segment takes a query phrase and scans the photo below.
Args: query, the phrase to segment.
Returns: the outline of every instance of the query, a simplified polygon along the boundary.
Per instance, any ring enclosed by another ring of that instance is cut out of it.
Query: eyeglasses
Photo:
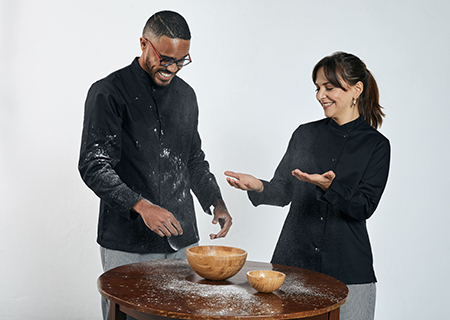
[[[161,66],[167,67],[175,63],[179,68],[183,67],[191,63],[193,61],[192,60],[189,53],[182,59],[178,60],[168,57],[161,58],[161,56],[153,45],[152,42],[144,37],[143,39],[144,39],[149,42],[151,46],[158,58]]]

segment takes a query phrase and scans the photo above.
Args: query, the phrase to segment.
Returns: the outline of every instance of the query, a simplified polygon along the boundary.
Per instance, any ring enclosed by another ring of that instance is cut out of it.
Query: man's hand
[[[167,236],[167,237],[174,236],[182,235],[183,233],[181,226],[172,213],[171,213],[165,209],[151,203],[148,200],[142,199],[134,205],[133,208],[136,212],[140,214],[147,227],[157,234],[162,237]]]
[[[223,200],[219,199],[214,209],[214,217],[212,223],[215,224],[219,223],[221,227],[221,231],[219,233],[215,234],[210,234],[210,239],[212,240],[213,239],[222,238],[226,236],[232,224],[232,219],[229,213]]]
[[[300,169],[294,169],[296,170],[292,171],[292,175],[294,176],[301,181],[302,181],[314,184],[318,186],[325,191],[326,191],[330,188],[331,184],[335,177],[335,173],[331,170],[323,174],[311,174],[305,173],[299,170]]]
[[[264,188],[263,183],[258,179],[248,174],[238,173],[236,173],[231,171],[227,171],[223,174],[230,177],[225,178],[230,186],[246,191],[251,191],[262,192]]]

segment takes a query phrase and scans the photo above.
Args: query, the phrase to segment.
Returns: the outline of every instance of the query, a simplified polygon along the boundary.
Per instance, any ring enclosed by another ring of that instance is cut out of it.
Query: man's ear
[[[147,45],[148,45],[146,40],[142,37],[140,39],[140,46],[142,51],[144,51],[145,50]]]

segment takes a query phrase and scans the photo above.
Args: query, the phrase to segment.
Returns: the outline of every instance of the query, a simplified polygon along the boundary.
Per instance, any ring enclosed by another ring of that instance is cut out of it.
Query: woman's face
[[[362,91],[362,83],[360,82],[353,86],[345,85],[346,91],[338,87],[333,86],[325,76],[323,68],[320,68],[317,73],[316,78],[316,98],[322,106],[326,117],[334,119],[340,126],[356,119],[359,117],[358,106],[353,104],[354,100],[357,99]]]

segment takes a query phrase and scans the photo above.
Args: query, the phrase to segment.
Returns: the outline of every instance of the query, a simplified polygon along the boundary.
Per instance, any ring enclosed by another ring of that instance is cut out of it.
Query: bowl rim
[[[283,278],[281,277],[286,277],[286,274],[280,271],[274,270],[260,269],[256,269],[258,270],[251,270],[246,273],[247,276],[257,278],[258,276],[252,274],[252,272],[255,272],[268,271],[277,275],[276,277],[269,277],[273,279]]]
[[[223,256],[216,256],[214,257],[221,258],[234,257],[238,257],[243,256],[248,254],[246,250],[236,247],[227,246],[219,245],[197,245],[199,246],[195,246],[187,248],[186,251],[187,252],[192,255],[203,256],[201,253],[195,252],[191,250],[194,250],[200,247],[206,247],[223,248],[227,248],[236,249],[241,251],[243,252],[238,253],[234,253],[229,255]]]

